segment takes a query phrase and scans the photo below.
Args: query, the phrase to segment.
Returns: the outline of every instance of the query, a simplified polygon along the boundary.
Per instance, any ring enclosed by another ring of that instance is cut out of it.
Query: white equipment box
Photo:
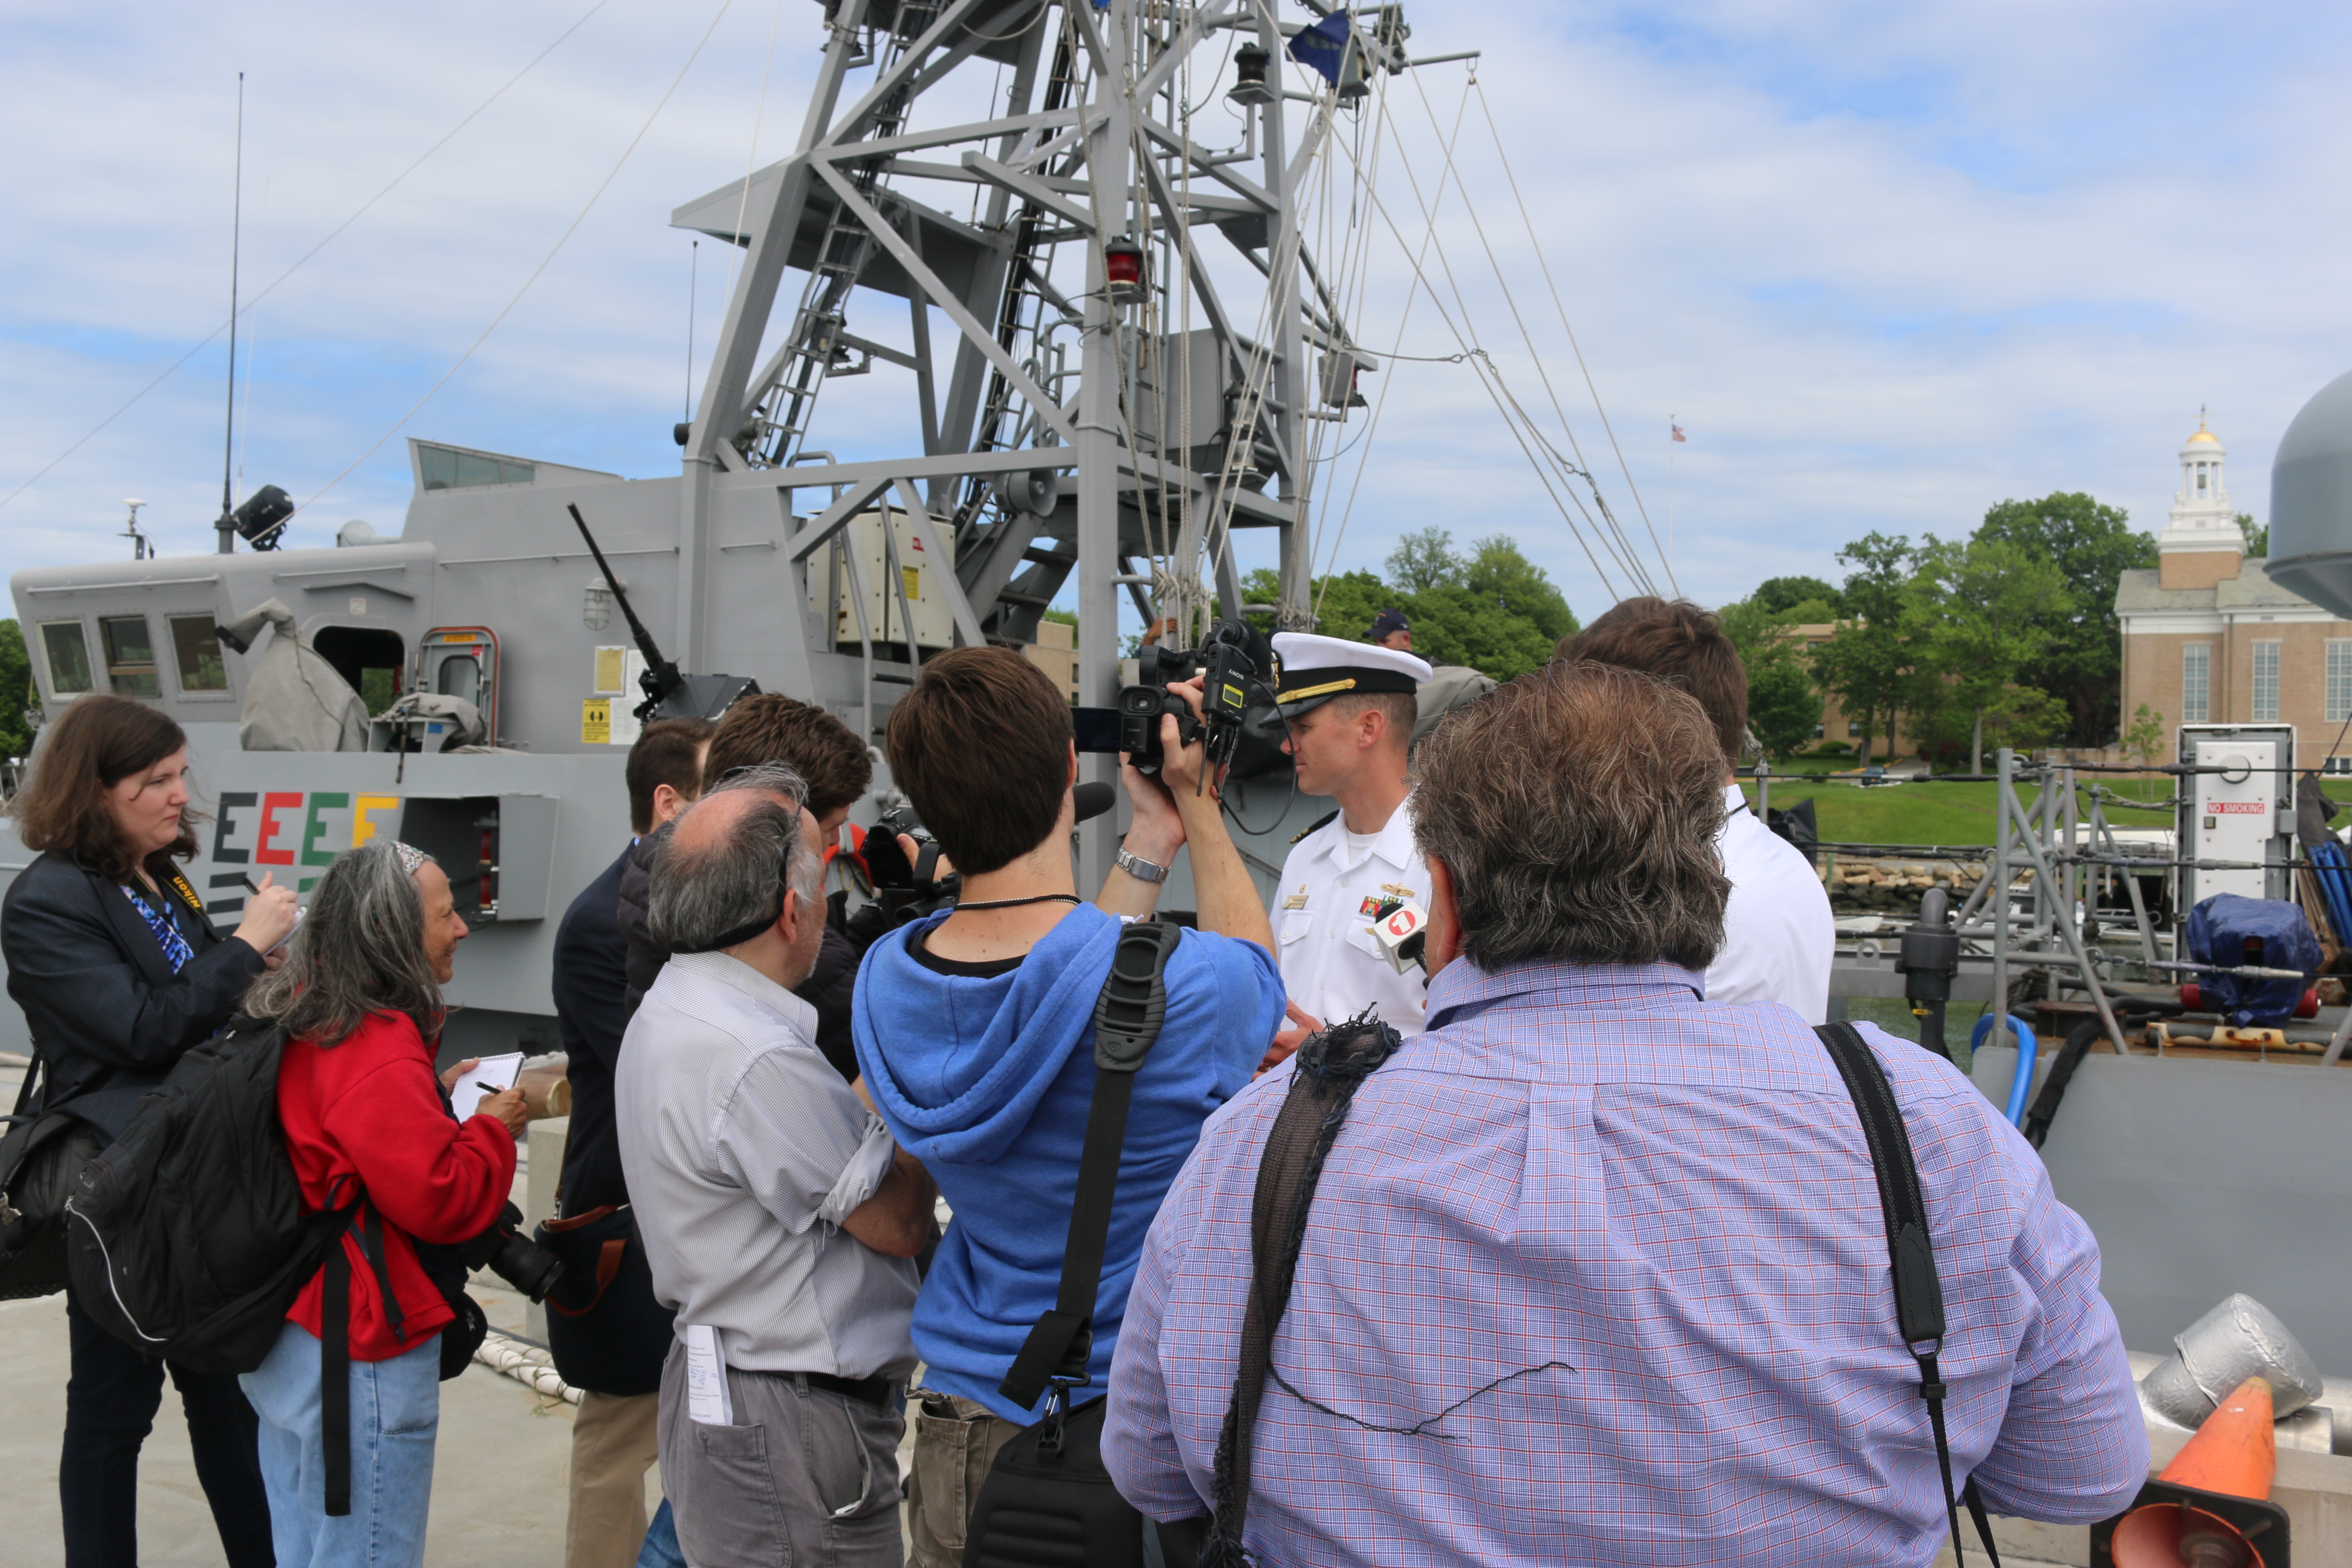
[[[2202,869],[2187,863],[2180,868],[2177,907],[2183,917],[2200,900],[2221,893],[2284,900],[2294,897],[2287,863],[2292,859],[2294,729],[2290,724],[2264,725],[2182,725],[2179,731],[2179,761],[2182,766],[2221,771],[2187,773],[2179,778],[2180,812],[2177,839],[2184,861],[2239,861],[2241,868]]]

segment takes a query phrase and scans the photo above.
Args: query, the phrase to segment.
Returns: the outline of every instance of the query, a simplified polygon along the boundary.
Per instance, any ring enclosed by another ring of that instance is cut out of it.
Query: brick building
[[[2352,625],[2270,581],[2262,558],[2249,560],[2224,480],[2225,447],[2201,423],[2180,450],[2181,485],[2167,527],[2158,536],[2158,567],[2123,572],[2116,598],[2122,636],[2122,722],[2126,729],[2142,703],[2163,716],[2168,737],[2159,761],[2174,755],[2176,728],[2183,722],[2284,722],[2296,727],[2298,763],[2315,763],[2352,714]],[[2352,755],[2326,756],[2326,772],[2352,772]]]

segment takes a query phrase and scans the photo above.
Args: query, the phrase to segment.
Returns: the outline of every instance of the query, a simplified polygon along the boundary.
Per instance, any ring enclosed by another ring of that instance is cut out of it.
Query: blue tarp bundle
[[[2214,973],[2195,977],[2208,1007],[2238,1026],[2281,1023],[2291,1016],[2323,961],[2318,942],[2298,904],[2220,894],[2198,902],[2186,922],[2189,957],[2195,962],[2226,966],[2247,965],[2299,971],[2303,979],[2272,979]]]
[[[1321,74],[1335,86],[1339,80],[1352,28],[1350,14],[1344,9],[1307,26],[1292,37],[1287,52],[1299,63]]]

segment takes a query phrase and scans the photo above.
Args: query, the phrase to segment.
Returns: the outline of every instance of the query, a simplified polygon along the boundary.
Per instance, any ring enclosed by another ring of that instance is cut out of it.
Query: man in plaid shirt
[[[1727,885],[1712,847],[1722,809],[1720,747],[1696,701],[1647,676],[1590,663],[1554,663],[1450,718],[1417,754],[1416,837],[1431,869],[1428,1026],[1363,1083],[1321,1176],[1255,1432],[1245,1543],[1263,1563],[1927,1564],[1945,1540],[1947,1510],[1917,1368],[1897,1331],[1881,1202],[1858,1115],[1827,1049],[1787,1006],[1703,1003],[1698,980],[1720,941]],[[2098,1292],[2098,1249],[2082,1220],[2056,1201],[2038,1156],[1948,1062],[1864,1026],[1895,1093],[1918,1163],[1948,1324],[1941,1353],[1955,1486],[1972,1474],[1992,1510],[2055,1521],[2096,1521],[2127,1505],[2147,1472],[2148,1447],[2116,1318]],[[1255,1083],[1213,1116],[1150,1230],[1114,1363],[1105,1458],[1129,1500],[1162,1521],[1202,1512],[1233,1383],[1250,1264],[1252,1198],[1263,1144],[1287,1090],[1287,1068]]]

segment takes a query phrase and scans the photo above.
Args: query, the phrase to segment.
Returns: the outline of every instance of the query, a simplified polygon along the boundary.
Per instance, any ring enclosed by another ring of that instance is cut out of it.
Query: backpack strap
[[[1943,1405],[1948,1392],[1937,1365],[1947,1322],[1916,1164],[1898,1106],[1881,1063],[1853,1025],[1842,1022],[1818,1026],[1815,1031],[1835,1063],[1859,1113],[1878,1187],[1892,1263],[1892,1281],[1899,1330],[1920,1371],[1919,1396],[1927,1403],[1943,1489],[1956,1563],[1964,1564]],[[1976,1479],[1971,1476],[1961,1491],[1993,1568],[2000,1563]]]
[[[1090,1321],[1098,1291],[1135,1077],[1160,1033],[1166,1009],[1165,968],[1181,937],[1181,927],[1158,921],[1136,921],[1122,930],[1094,1014],[1096,1077],[1078,1168],[1076,1188],[1055,1306],[1037,1320],[998,1391],[1003,1396],[1024,1407],[1034,1405],[1051,1384],[1056,1396],[1046,1415],[1056,1420],[1067,1388],[1086,1384],[1091,1349]]]
[[[1208,1534],[1199,1559],[1202,1568],[1233,1568],[1249,1561],[1242,1546],[1251,1480],[1253,1433],[1266,1384],[1272,1374],[1272,1342],[1287,1308],[1311,1207],[1326,1159],[1365,1079],[1402,1046],[1399,1034],[1370,1011],[1312,1036],[1298,1051],[1289,1089],[1264,1145],[1253,1195],[1250,1284],[1245,1303],[1234,1384],[1214,1455]]]
[[[339,1213],[348,1216],[330,1247],[323,1272],[320,1321],[320,1377],[324,1510],[328,1517],[347,1517],[351,1510],[350,1405],[350,1291],[352,1270],[344,1237],[355,1236],[375,1275],[389,1321],[401,1338],[402,1310],[393,1290],[384,1260],[380,1216],[362,1197]],[[341,1194],[340,1181],[330,1198]]]

